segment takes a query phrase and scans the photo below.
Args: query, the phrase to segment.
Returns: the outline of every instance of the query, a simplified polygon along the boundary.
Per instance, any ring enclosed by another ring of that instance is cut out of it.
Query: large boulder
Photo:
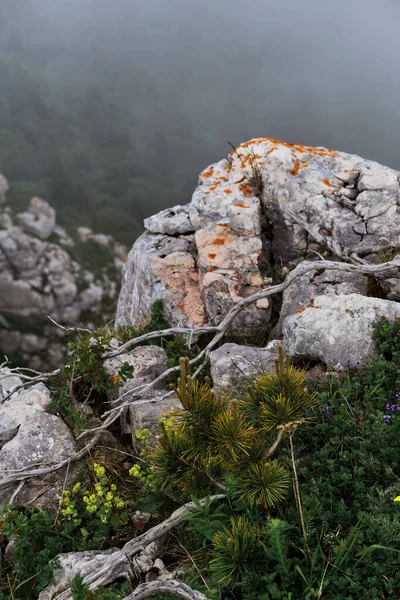
[[[89,325],[96,319],[103,322],[112,318],[110,308],[116,299],[121,270],[126,251],[109,236],[103,236],[89,231],[87,239],[83,240],[77,232],[75,240],[56,224],[56,212],[46,201],[33,197],[26,212],[15,216],[4,202],[0,208],[0,354],[5,354],[11,359],[37,369],[47,369],[59,366],[65,352],[66,332],[50,323],[48,316],[64,326],[73,325]],[[4,200],[7,184],[5,179],[0,176],[0,200]]]
[[[51,401],[49,390],[42,384],[38,384],[27,390],[19,389],[0,405],[0,484],[10,475],[23,469],[41,467],[67,459],[76,451],[75,441],[71,432],[61,418],[45,411]],[[65,468],[45,476],[26,480],[20,489],[18,481],[0,489],[0,506],[10,503],[14,504],[34,504],[43,508],[56,510],[66,481],[71,482],[75,469],[74,465],[69,469]],[[7,369],[0,369],[0,398],[5,398],[23,382]]]
[[[198,185],[189,204],[162,212],[144,221],[147,231],[135,243],[124,268],[123,283],[117,312],[116,327],[141,324],[149,318],[151,304],[158,299],[163,299],[168,317],[172,324],[196,327],[206,322],[213,324],[219,323],[230,309],[243,298],[271,284],[273,278],[279,278],[304,259],[316,259],[316,252],[328,259],[355,254],[372,263],[382,262],[400,250],[399,172],[352,154],[259,138],[242,144],[225,159],[209,167],[201,173]],[[305,279],[297,285],[302,304],[322,293],[357,293],[384,296],[399,301],[399,280],[394,277],[379,282],[334,274],[309,282]],[[265,299],[249,307],[234,321],[234,332],[247,341],[264,336],[276,322],[276,315]],[[288,292],[284,300],[283,318],[297,307],[296,292]],[[307,283],[312,283],[312,290],[306,292]]]
[[[283,333],[285,345],[292,359],[318,360],[337,370],[343,370],[349,363],[356,364],[366,364],[376,349],[372,336],[372,324],[381,317],[385,317],[390,321],[400,317],[400,303],[382,299],[362,296],[358,294],[339,295],[327,294],[315,298],[311,306],[299,308],[298,312],[287,317],[283,324]]]

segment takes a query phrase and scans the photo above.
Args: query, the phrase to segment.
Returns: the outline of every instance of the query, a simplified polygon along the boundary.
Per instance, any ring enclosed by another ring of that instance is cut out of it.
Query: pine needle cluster
[[[163,428],[156,447],[152,450],[151,461],[154,466],[153,483],[157,489],[164,491],[175,497],[182,495],[202,495],[215,492],[216,488],[223,488],[249,505],[269,509],[285,498],[289,484],[289,474],[282,465],[271,457],[285,433],[310,419],[309,413],[314,406],[314,398],[304,386],[305,373],[292,366],[280,347],[274,371],[264,374],[251,385],[240,398],[214,393],[209,380],[201,383],[190,376],[188,359],[181,358],[181,375],[174,389],[181,402],[183,409],[174,412],[174,427]]]

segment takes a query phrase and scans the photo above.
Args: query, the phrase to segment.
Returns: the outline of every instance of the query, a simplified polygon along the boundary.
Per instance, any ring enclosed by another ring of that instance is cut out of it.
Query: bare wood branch
[[[18,481],[23,481],[32,477],[37,477],[51,473],[68,466],[73,462],[82,458],[95,446],[101,434],[97,434],[90,440],[86,446],[68,458],[47,467],[33,469],[32,466],[16,471],[0,480],[0,490]],[[9,471],[5,472],[9,474]]]
[[[180,523],[184,517],[191,513],[197,508],[195,502],[189,502],[176,510],[171,516],[161,523],[156,525],[144,533],[126,543],[122,549],[113,552],[109,554],[105,554],[103,564],[99,567],[99,556],[97,556],[91,561],[86,561],[85,566],[85,571],[89,573],[84,577],[84,581],[92,591],[101,585],[109,585],[117,579],[121,577],[128,577],[130,571],[132,558],[150,544],[163,536]],[[69,588],[60,594],[55,596],[54,600],[70,600],[72,595]],[[215,501],[223,498],[226,496],[222,494],[200,499],[201,506],[205,506],[208,501]],[[91,562],[93,565],[93,572],[91,572]]]
[[[328,270],[335,270],[347,273],[356,273],[366,275],[376,275],[397,276],[400,271],[400,255],[394,259],[380,264],[354,264],[324,260],[299,265],[295,270],[289,273],[283,283],[263,289],[249,297],[244,298],[233,307],[215,329],[216,334],[203,351],[196,357],[190,361],[191,366],[202,361],[194,375],[195,378],[209,359],[209,354],[224,336],[232,322],[244,308],[260,299],[269,297],[282,292],[286,289],[298,278],[311,271],[323,269]],[[101,431],[108,428],[112,423],[118,419],[124,409],[148,394],[171,374],[178,371],[179,366],[165,370],[157,379],[141,388],[140,391],[135,391],[129,402],[119,405],[104,413],[102,417],[105,421],[102,426],[83,432],[78,438],[95,433],[96,442]],[[0,489],[16,481],[42,475],[64,467],[68,461],[63,461],[53,466],[45,469],[26,470],[19,474],[10,475],[7,479],[3,479],[0,483]],[[60,368],[49,373],[45,373],[30,380],[13,389],[4,400],[8,399],[19,390],[35,383],[42,382],[60,373]],[[70,461],[77,460],[86,454],[93,446],[93,439],[87,446],[68,460]],[[174,328],[175,330],[187,332],[187,329]],[[194,334],[199,330],[193,329]],[[160,336],[163,332],[157,332]],[[204,332],[205,328],[199,329]]]
[[[215,329],[216,334],[209,343],[190,363],[190,366],[202,361],[192,377],[197,377],[209,359],[209,354],[225,335],[232,322],[244,308],[258,300],[283,292],[298,278],[311,271],[323,270],[336,270],[348,273],[355,273],[367,275],[399,273],[400,267],[400,256],[391,261],[377,265],[363,264],[354,264],[324,260],[299,265],[295,270],[289,273],[284,282],[280,284],[266,288],[246,298],[241,299],[227,314],[221,322]],[[129,406],[142,397],[147,395],[171,374],[179,371],[179,367],[171,367],[164,372],[152,382],[135,391],[129,390],[126,395],[131,395],[130,401],[116,406],[103,414],[101,418],[107,418],[116,413],[120,414],[120,410]],[[92,430],[88,430],[79,437],[89,434]],[[114,422],[118,417],[109,422]],[[198,331],[193,328],[194,333]],[[117,401],[122,400],[121,396]]]
[[[142,600],[162,594],[170,594],[184,599],[185,600],[209,600],[206,596],[200,592],[191,588],[187,585],[177,580],[157,580],[153,582],[140,584],[133,593],[123,599],[124,600]]]
[[[218,328],[215,326],[208,326],[200,328],[183,328],[177,327],[161,330],[150,332],[131,339],[122,345],[117,350],[105,354],[104,359],[115,357],[128,351],[131,347],[142,343],[151,339],[162,337],[166,337],[174,335],[192,335],[194,334],[199,335],[203,333],[210,333],[215,332]]]
[[[73,332],[77,333],[78,332],[88,333],[90,334],[94,332],[90,329],[78,327],[66,327],[60,324],[48,315],[47,316],[47,317],[54,325],[63,330],[66,332]]]

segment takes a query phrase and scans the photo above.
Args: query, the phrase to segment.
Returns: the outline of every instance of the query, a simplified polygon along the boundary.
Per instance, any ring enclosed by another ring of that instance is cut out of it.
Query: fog
[[[399,37],[400,4],[390,0],[302,0],[254,0],[250,3],[237,0],[108,0],[0,0],[0,171],[11,179],[10,201],[19,209],[30,194],[39,194],[54,203],[64,224],[85,224],[108,231],[130,243],[140,230],[142,217],[167,206],[189,200],[200,170],[229,153],[228,140],[236,144],[250,137],[268,136],[291,142],[323,146],[353,152],[400,169],[398,153],[398,127],[400,112]]]

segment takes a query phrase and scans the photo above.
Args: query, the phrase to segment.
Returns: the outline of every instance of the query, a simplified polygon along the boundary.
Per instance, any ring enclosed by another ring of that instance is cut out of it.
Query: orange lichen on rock
[[[228,195],[232,194],[232,190],[228,188],[226,189],[224,189],[224,193]]]
[[[230,228],[230,224],[226,223],[218,223],[218,225],[219,227]]]
[[[292,176],[296,176],[301,168],[302,169],[309,167],[307,160],[300,161],[296,159],[296,160],[291,170],[290,169],[290,173]]]
[[[178,308],[182,310],[183,309],[185,308],[185,304],[183,303],[181,303],[177,305]]]
[[[331,187],[331,181],[330,183],[329,179],[323,179],[323,182],[326,186]]]
[[[239,185],[239,189],[243,195],[247,197],[249,196],[253,196],[254,194],[252,188],[244,183],[242,183]]]
[[[296,159],[296,160],[293,166],[290,170],[290,174],[293,176],[295,176],[297,175],[299,170],[300,170],[300,164],[299,160]]]
[[[279,146],[291,149],[297,152],[301,153],[305,153],[312,157],[318,156],[323,157],[336,157],[340,154],[333,150],[322,148],[318,148],[309,146],[305,146],[300,144],[293,144],[282,141],[277,140],[272,138],[263,137],[250,140],[240,145],[238,148],[245,148],[262,143],[272,143],[276,147],[275,150]]]
[[[349,308],[345,308],[345,312],[347,313],[351,312]]]
[[[210,187],[210,191],[215,191],[216,188],[220,185],[221,185],[221,182],[218,182],[216,183]]]
[[[212,177],[214,173],[214,169],[212,168],[211,168],[208,170],[203,172],[202,176],[203,178],[207,178]]]
[[[214,253],[210,253],[209,252],[208,257],[210,260],[214,260],[216,256],[216,254]]]
[[[229,163],[226,168],[227,172],[230,173],[232,169],[232,165]]]
[[[127,263],[129,259],[129,258],[128,254],[125,258],[124,262]]]
[[[211,243],[214,245],[220,246],[225,245],[225,239],[223,238],[217,238]]]
[[[297,309],[297,312],[301,313],[305,311],[307,309],[304,307],[300,307],[302,308]]]
[[[228,178],[224,176],[221,176],[218,178],[222,181],[227,182],[228,180]]]
[[[233,206],[234,206],[242,208],[251,208],[251,206],[250,205],[246,205],[242,203],[234,203]]]

